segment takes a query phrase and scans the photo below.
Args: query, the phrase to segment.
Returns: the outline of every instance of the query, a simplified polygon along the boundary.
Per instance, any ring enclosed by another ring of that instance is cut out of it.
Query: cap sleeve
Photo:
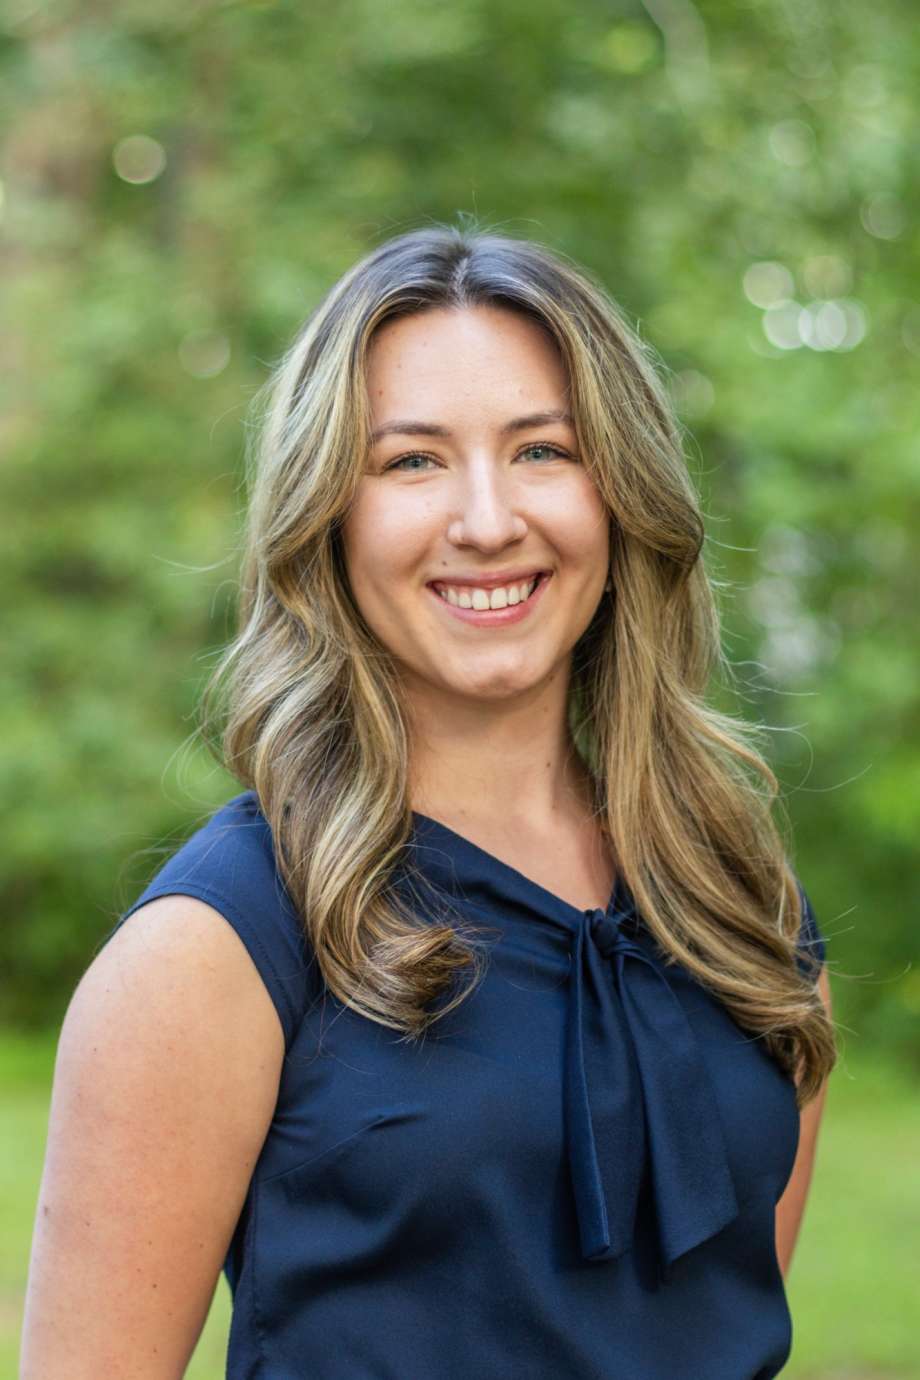
[[[797,879],[797,885],[802,901],[802,921],[797,946],[798,950],[797,963],[804,976],[816,976],[826,959],[826,948],[824,936],[818,925],[809,898],[801,883]]]
[[[298,914],[277,870],[271,831],[252,791],[247,791],[225,804],[170,857],[100,943],[97,953],[136,910],[158,896],[181,894],[199,898],[221,913],[242,940],[278,1011],[288,1051],[319,984],[319,970]]]

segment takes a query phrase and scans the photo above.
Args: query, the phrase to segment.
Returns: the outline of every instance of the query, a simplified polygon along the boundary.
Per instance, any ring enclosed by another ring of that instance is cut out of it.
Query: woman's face
[[[609,522],[606,507],[579,457],[576,434],[569,415],[568,378],[556,345],[538,325],[510,310],[481,306],[461,309],[431,309],[385,323],[370,342],[368,388],[374,438],[356,497],[342,530],[346,568],[354,598],[368,626],[396,659],[410,689],[414,681],[464,699],[499,700],[537,689],[569,667],[571,650],[590,622],[603,594],[609,563]]]

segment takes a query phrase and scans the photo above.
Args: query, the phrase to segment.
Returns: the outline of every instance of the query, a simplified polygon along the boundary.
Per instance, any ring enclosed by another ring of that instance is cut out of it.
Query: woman
[[[790,1349],[784,1281],[804,1204],[827,1077],[836,1058],[822,940],[771,815],[778,784],[754,745],[758,729],[718,712],[703,699],[713,669],[724,667],[699,510],[666,398],[644,349],[599,285],[548,249],[491,234],[435,227],[395,237],[349,271],[310,317],[274,375],[251,491],[238,632],[206,696],[206,723],[224,693],[222,759],[245,788],[180,847],[123,917],[77,987],[62,1029],[28,1293],[24,1377],[180,1376],[199,1336],[222,1263],[235,1296],[226,1374],[274,1380],[376,1377],[746,1380],[778,1374]]]

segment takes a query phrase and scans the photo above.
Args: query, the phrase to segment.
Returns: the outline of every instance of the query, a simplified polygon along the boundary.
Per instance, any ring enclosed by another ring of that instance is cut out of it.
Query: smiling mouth
[[[528,601],[539,587],[549,578],[549,572],[541,571],[529,579],[490,589],[473,586],[452,585],[448,582],[431,582],[429,587],[445,602],[457,608],[478,612],[496,611],[518,606]]]

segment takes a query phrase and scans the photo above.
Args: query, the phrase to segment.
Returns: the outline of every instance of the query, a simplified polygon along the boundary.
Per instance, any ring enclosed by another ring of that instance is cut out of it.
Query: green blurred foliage
[[[12,625],[0,694],[3,821],[0,1019],[19,1024],[55,1023],[101,935],[199,815],[238,789],[194,740],[195,701],[232,620],[247,407],[271,365],[320,295],[358,257],[392,233],[471,212],[492,228],[549,242],[602,279],[663,360],[707,513],[709,569],[722,588],[726,649],[738,668],[738,693],[719,689],[724,705],[771,724],[772,758],[793,830],[795,862],[827,936],[837,1019],[853,1039],[918,1058],[919,971],[915,968],[920,816],[920,650],[915,633],[920,314],[916,109],[920,56],[911,6],[850,0],[645,0],[475,0],[345,0],[322,11],[284,3],[10,1],[0,22],[3,277],[2,422],[3,581]]]

